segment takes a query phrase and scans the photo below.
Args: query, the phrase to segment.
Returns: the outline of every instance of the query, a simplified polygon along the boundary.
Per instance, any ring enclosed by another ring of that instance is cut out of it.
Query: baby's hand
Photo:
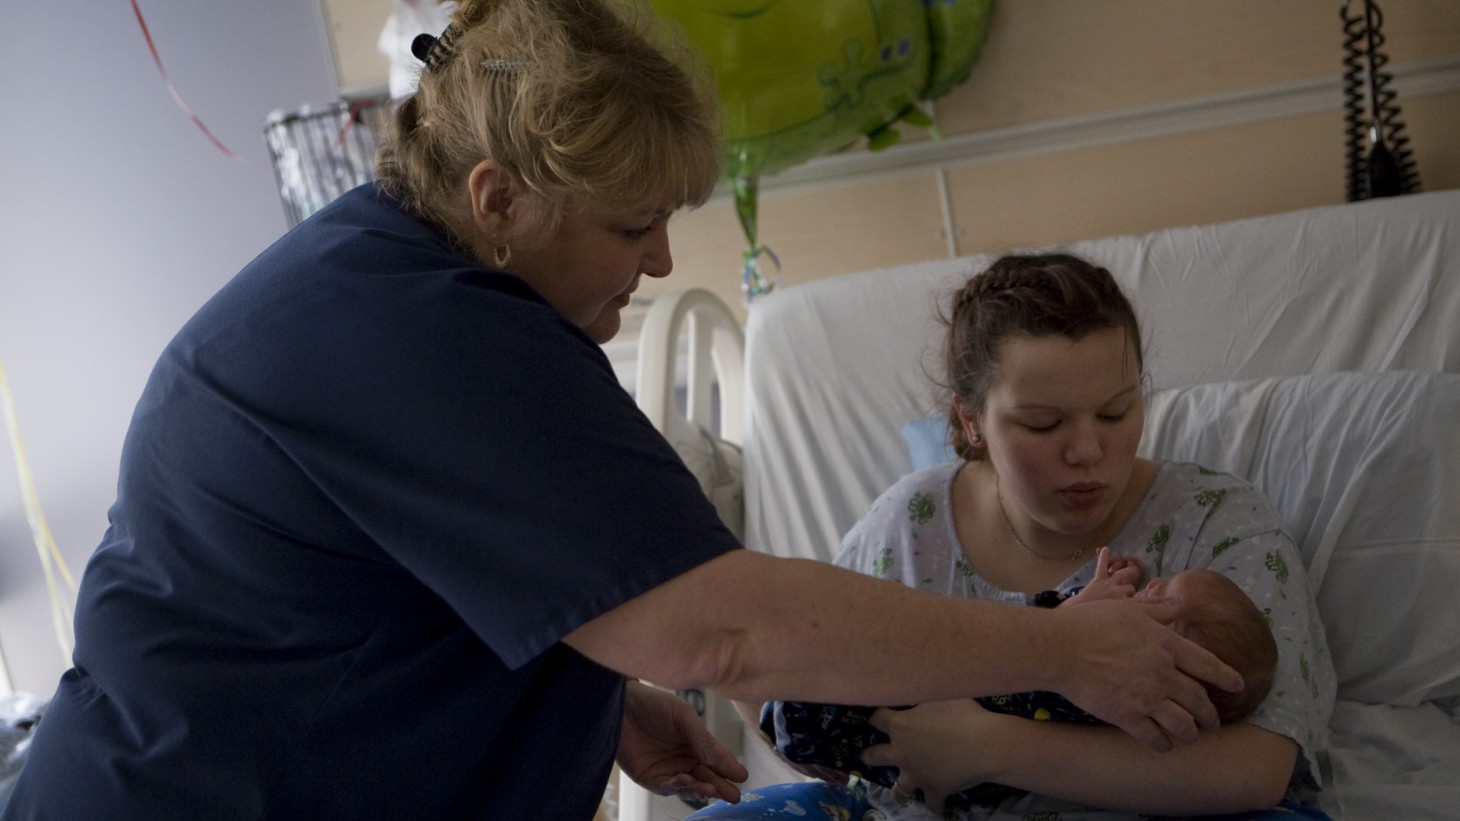
[[[1132,597],[1144,573],[1139,559],[1128,556],[1111,558],[1108,547],[1101,547],[1097,554],[1097,565],[1093,579],[1080,591],[1065,601],[1075,603],[1105,599],[1120,599]]]

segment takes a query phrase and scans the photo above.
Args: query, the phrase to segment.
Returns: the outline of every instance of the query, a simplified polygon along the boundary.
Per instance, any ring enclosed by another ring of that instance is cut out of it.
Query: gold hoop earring
[[[511,256],[511,252],[510,245],[505,244],[493,248],[493,259],[497,268],[502,269],[510,262]]]

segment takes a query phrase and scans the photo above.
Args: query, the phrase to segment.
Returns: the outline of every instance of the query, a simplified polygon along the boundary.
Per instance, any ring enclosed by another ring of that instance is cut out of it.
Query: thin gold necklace
[[[1089,544],[1083,546],[1074,551],[1066,558],[1051,557],[1035,551],[1022,540],[1013,527],[1010,519],[1007,514],[1002,496],[1000,484],[996,473],[996,495],[1000,512],[1009,534],[1016,544],[1027,553],[1043,561],[1056,562],[1067,562],[1080,559],[1089,550]]]

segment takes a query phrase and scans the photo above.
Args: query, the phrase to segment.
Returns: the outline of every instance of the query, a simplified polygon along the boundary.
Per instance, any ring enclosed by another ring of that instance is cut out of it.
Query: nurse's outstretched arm
[[[799,700],[888,706],[1037,689],[1061,692],[1085,710],[1160,751],[1195,739],[1199,731],[1220,724],[1201,681],[1234,691],[1242,687],[1241,677],[1211,654],[1161,624],[1175,617],[1174,609],[1161,603],[1104,601],[1051,610],[941,596],[810,560],[784,559],[738,549],[711,560],[603,614],[569,634],[565,643],[608,668],[673,689],[706,688],[741,701]]]

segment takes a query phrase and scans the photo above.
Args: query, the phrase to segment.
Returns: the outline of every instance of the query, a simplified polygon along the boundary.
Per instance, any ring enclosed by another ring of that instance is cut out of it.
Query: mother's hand
[[[904,710],[882,708],[873,713],[870,724],[890,736],[889,743],[869,747],[862,752],[862,761],[870,766],[892,766],[900,769],[896,790],[909,794],[918,789],[923,790],[923,799],[935,812],[942,812],[947,796],[987,780],[994,763],[986,758],[1003,748],[990,738],[993,720],[1010,717],[991,714],[970,697],[926,703]]]
[[[1200,729],[1216,729],[1221,724],[1201,681],[1235,693],[1244,687],[1241,676],[1208,651],[1183,638],[1166,626],[1178,617],[1177,601],[1167,599],[1142,601],[1101,601],[1069,603],[1050,612],[1054,617],[1067,620],[1072,644],[1056,657],[1074,659],[1059,687],[1051,687],[1091,714],[1122,729],[1154,750],[1165,751],[1177,744],[1195,741]]]

